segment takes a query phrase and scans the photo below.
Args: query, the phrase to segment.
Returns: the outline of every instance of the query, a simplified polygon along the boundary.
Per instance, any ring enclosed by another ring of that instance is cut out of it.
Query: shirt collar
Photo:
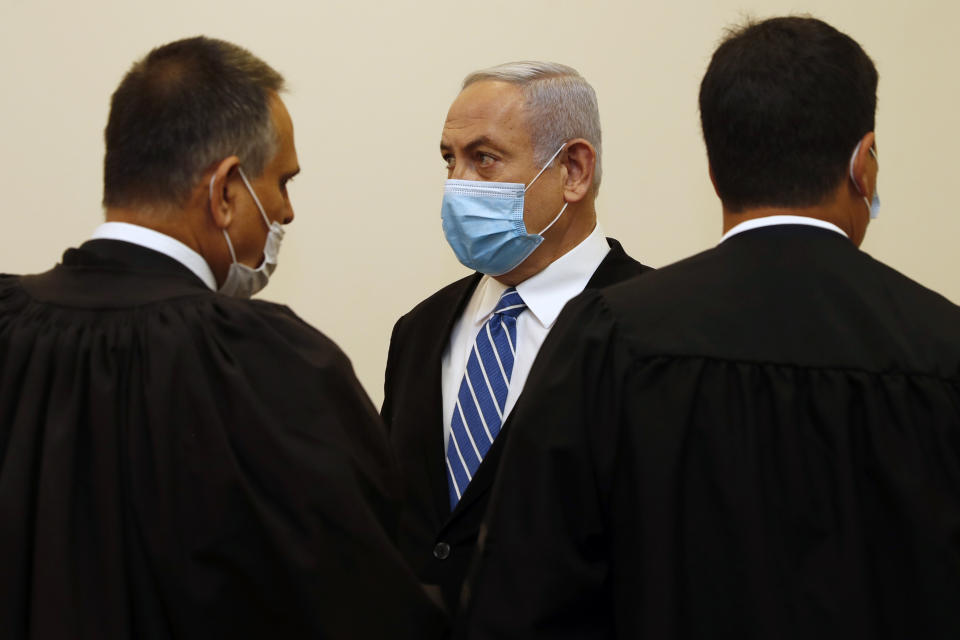
[[[817,227],[837,232],[845,237],[849,237],[844,231],[835,224],[819,219],[805,216],[791,215],[774,215],[749,220],[739,223],[726,232],[722,237],[720,241],[721,243],[734,235],[747,231],[768,226],[781,225],[804,225]]]
[[[528,309],[544,328],[550,329],[568,301],[583,291],[595,271],[610,249],[600,225],[597,224],[591,234],[575,247],[549,265],[545,269],[516,286],[517,291],[527,305]],[[479,285],[483,289],[474,322],[479,323],[492,313],[503,293],[508,287],[490,276],[484,275]]]
[[[106,222],[97,227],[92,235],[92,239],[104,239],[121,241],[138,245],[159,252],[172,258],[185,266],[206,284],[213,291],[217,290],[216,280],[208,264],[201,255],[183,243],[170,236],[142,226],[123,222]]]

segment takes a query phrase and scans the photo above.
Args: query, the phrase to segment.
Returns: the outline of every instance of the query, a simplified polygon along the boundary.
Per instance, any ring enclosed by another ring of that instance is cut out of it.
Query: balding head
[[[270,98],[283,89],[284,81],[281,75],[247,50],[228,42],[196,36],[161,46],[133,65],[113,95],[109,120],[105,131],[104,206],[161,210],[182,207],[207,169],[225,157],[236,155],[251,176],[259,175],[276,151],[277,139],[270,111]]]

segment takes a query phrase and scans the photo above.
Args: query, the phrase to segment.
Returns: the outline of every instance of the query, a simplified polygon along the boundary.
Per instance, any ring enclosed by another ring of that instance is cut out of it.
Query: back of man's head
[[[535,161],[540,164],[546,163],[554,153],[564,142],[576,138],[582,138],[590,142],[596,151],[596,164],[593,185],[595,189],[599,187],[601,176],[601,129],[596,95],[591,85],[573,68],[558,63],[535,61],[519,61],[499,65],[471,73],[464,79],[463,88],[480,81],[499,81],[519,85],[523,96],[525,113],[534,149]]]
[[[871,60],[854,40],[818,19],[801,17],[782,17],[749,24],[732,31],[715,52],[701,84],[699,100],[703,133],[716,189],[726,209],[733,213],[760,207],[804,208],[821,204],[846,178],[851,154],[858,141],[874,128],[878,74]]]
[[[237,156],[250,176],[259,176],[275,152],[277,141],[270,113],[270,96],[283,89],[284,81],[280,74],[245,49],[224,41],[202,37],[197,37],[173,42],[155,49],[133,65],[113,95],[108,123],[105,131],[106,151],[104,166],[104,207],[173,210],[185,205],[203,172],[216,162],[232,155]]]

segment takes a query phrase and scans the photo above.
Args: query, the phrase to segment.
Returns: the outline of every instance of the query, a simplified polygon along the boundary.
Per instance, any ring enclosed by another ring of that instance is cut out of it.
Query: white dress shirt
[[[517,335],[516,356],[503,414],[504,423],[523,388],[533,362],[542,344],[566,303],[584,290],[588,282],[610,249],[599,223],[587,238],[573,249],[555,261],[542,271],[516,286],[517,291],[528,307],[517,317]],[[452,416],[469,355],[477,334],[490,317],[507,286],[485,274],[478,284],[463,313],[453,327],[448,344],[442,358],[442,389],[445,451],[451,431]]]
[[[774,215],[749,220],[739,223],[726,232],[721,239],[721,243],[734,235],[757,228],[779,225],[803,225],[819,227],[836,232],[846,237],[849,237],[841,228],[829,222],[811,217],[792,215]]]
[[[197,276],[213,291],[217,291],[217,284],[213,273],[205,259],[198,253],[183,243],[167,235],[142,226],[119,222],[107,222],[100,225],[94,232],[91,239],[105,239],[122,241],[141,246],[158,252],[168,256],[181,263]]]

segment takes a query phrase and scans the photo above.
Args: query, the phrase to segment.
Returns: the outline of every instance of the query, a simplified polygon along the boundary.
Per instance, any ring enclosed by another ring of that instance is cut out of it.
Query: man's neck
[[[545,240],[530,257],[513,270],[500,276],[494,278],[507,286],[515,286],[540,272],[562,256],[578,246],[591,234],[597,223],[596,213],[592,202],[584,203],[577,207],[569,206],[563,215],[570,216],[570,222],[555,230],[562,234],[554,238],[549,238],[549,232],[544,236]],[[560,226],[561,218],[554,227]]]
[[[724,206],[723,213],[723,234],[739,224],[751,220],[769,217],[786,215],[807,217],[831,223],[839,228],[858,246],[862,241],[865,230],[865,226],[862,220],[858,220],[857,216],[864,217],[864,212],[857,210],[856,201],[852,202],[844,198],[833,198],[828,202],[820,205],[809,207],[760,207],[752,208],[739,212],[732,212]]]
[[[105,221],[110,222],[121,222],[141,226],[162,233],[179,241],[198,253],[201,253],[199,244],[190,229],[183,224],[183,218],[178,212],[152,211],[114,207],[108,207],[105,212]]]

